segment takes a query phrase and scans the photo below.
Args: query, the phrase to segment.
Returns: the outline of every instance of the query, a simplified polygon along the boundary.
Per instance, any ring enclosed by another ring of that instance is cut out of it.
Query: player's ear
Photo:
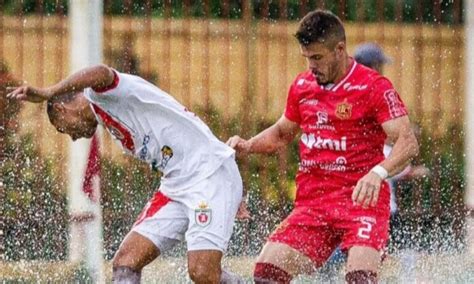
[[[336,44],[335,49],[336,51],[341,54],[344,54],[346,48],[345,43],[346,42],[340,41]]]
[[[55,112],[62,113],[64,113],[66,109],[66,108],[63,102],[54,102],[52,106]]]

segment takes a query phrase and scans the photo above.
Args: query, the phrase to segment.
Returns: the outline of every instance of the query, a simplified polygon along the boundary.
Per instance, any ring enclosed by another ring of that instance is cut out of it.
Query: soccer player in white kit
[[[160,188],[146,205],[133,227],[122,243],[113,260],[113,283],[140,283],[141,269],[178,242],[186,239],[188,251],[188,268],[191,279],[197,283],[216,283],[236,280],[234,275],[221,270],[221,259],[231,237],[235,216],[242,198],[242,181],[234,157],[234,150],[217,139],[200,119],[165,92],[140,77],[121,73],[103,64],[78,71],[64,80],[48,88],[37,88],[30,86],[20,86],[6,96],[12,99],[23,100],[37,103],[47,100],[49,119],[59,132],[70,135],[73,140],[92,137],[100,122],[118,142],[124,151],[148,163],[163,173]]]

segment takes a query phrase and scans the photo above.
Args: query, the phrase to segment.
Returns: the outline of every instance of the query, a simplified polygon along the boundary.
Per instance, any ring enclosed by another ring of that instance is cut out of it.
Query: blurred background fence
[[[307,68],[293,34],[301,17],[314,8],[329,8],[345,22],[349,53],[359,44],[368,41],[378,43],[393,60],[385,69],[385,75],[390,78],[408,106],[411,118],[421,130],[421,153],[415,162],[431,169],[431,176],[400,184],[398,192],[400,217],[394,228],[392,247],[414,246],[421,249],[461,248],[465,210],[463,203],[464,182],[463,171],[464,54],[463,2],[459,0],[445,1],[380,0],[302,1],[283,0],[223,1],[208,0],[156,1],[104,1],[103,53],[105,63],[122,71],[141,75],[159,86],[197,113],[223,141],[233,134],[249,137],[272,124],[282,114],[289,85],[295,76]],[[43,106],[29,105],[19,106],[5,101],[2,94],[2,185],[2,215],[4,225],[2,255],[6,260],[30,259],[64,259],[67,252],[67,215],[65,178],[67,137],[60,135],[49,125]],[[7,84],[14,85],[23,82],[39,86],[47,86],[68,75],[69,62],[68,1],[38,0],[13,1],[0,0],[0,54],[2,79],[0,88],[3,94]],[[279,220],[289,212],[295,189],[294,177],[297,167],[297,142],[273,156],[253,156],[240,160],[240,166],[251,201],[252,220],[238,224],[231,248],[231,254],[255,254]],[[105,134],[102,145],[102,201],[104,213],[104,233],[107,256],[111,257],[148,198],[159,183],[159,178],[148,171],[147,167],[124,156]]]

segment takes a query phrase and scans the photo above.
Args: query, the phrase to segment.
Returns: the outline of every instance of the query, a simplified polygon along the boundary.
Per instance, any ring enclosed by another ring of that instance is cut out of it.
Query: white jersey
[[[113,84],[106,88],[99,90],[88,88],[84,90],[85,97],[89,100],[99,122],[103,124],[126,152],[150,164],[163,173],[160,190],[164,193],[172,194],[189,188],[201,180],[211,175],[220,167],[224,160],[234,154],[234,150],[216,138],[205,123],[198,118],[195,114],[189,111],[168,94],[140,77],[121,73],[114,70],[115,76]]]

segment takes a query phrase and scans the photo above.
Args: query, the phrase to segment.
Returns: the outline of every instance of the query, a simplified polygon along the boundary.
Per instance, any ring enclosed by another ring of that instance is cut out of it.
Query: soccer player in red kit
[[[344,27],[339,18],[329,11],[316,10],[309,13],[301,20],[296,36],[300,45],[301,54],[307,59],[309,70],[298,75],[290,87],[285,112],[275,124],[248,140],[235,136],[231,137],[227,143],[241,153],[270,153],[287,144],[298,134],[300,162],[296,178],[297,190],[294,210],[271,235],[258,258],[254,272],[255,283],[288,283],[296,275],[312,272],[323,264],[339,244],[348,254],[345,279],[349,283],[376,283],[381,253],[388,240],[389,218],[389,189],[385,179],[403,169],[418,152],[418,144],[411,129],[405,106],[389,80],[375,71],[357,63],[347,53]],[[384,158],[383,149],[384,142],[387,137],[396,142],[389,157]]]

